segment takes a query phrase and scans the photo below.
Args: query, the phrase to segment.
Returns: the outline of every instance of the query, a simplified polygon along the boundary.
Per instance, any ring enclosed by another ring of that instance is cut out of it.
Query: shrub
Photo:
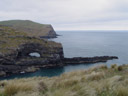
[[[112,64],[111,67],[113,69],[117,67],[117,64]]]
[[[100,68],[103,69],[108,69],[107,65],[101,65]]]
[[[118,71],[122,71],[123,69],[123,67],[122,66],[118,66],[117,70],[118,68]]]
[[[1,82],[0,83],[0,87],[2,87],[6,86],[7,82],[8,81],[3,81]]]

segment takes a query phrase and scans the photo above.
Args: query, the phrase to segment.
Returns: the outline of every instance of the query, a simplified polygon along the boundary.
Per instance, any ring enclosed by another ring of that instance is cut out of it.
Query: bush
[[[103,69],[108,69],[107,65],[101,65],[100,68]]]
[[[117,64],[112,64],[111,67],[113,69],[117,67]]]
[[[117,70],[118,68],[118,71],[122,71],[123,69],[123,67],[122,66],[118,66]]]

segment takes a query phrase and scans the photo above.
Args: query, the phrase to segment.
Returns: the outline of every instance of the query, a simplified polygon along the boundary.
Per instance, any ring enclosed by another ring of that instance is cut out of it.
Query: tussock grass
[[[32,91],[32,86],[30,84],[18,83],[19,84],[15,83],[11,83],[7,85],[6,84],[4,92],[7,96],[11,96],[19,92],[23,92]]]
[[[99,80],[103,78],[104,78],[104,72],[93,72],[85,77],[87,78],[85,79],[93,81],[94,80]]]
[[[66,73],[63,74],[59,76],[49,78],[47,77],[38,77],[18,79],[11,80],[7,81],[8,80],[2,81],[0,81],[0,96],[128,96],[128,65],[124,65],[118,66],[115,64],[110,66],[112,67],[111,68],[107,68],[107,66],[103,65],[94,67],[87,70],[82,70]]]
[[[38,88],[39,92],[44,93],[48,90],[47,86],[46,85],[42,80],[40,83],[39,81],[39,85]]]
[[[128,96],[128,86],[118,86],[117,90],[114,90],[117,92],[117,96]]]

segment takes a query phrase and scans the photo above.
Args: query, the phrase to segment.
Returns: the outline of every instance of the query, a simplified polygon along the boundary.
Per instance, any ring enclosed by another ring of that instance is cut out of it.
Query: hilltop
[[[42,24],[28,20],[10,20],[6,21],[0,21],[0,25],[3,25],[8,26],[18,31],[26,33],[28,36],[35,37],[40,37],[51,38],[55,38],[57,35],[52,26],[53,25],[48,24],[50,25],[46,24]]]
[[[55,77],[47,78],[49,77],[37,77],[29,78],[17,79],[0,81],[0,96],[128,96],[128,65],[116,66],[118,65],[112,65],[111,68],[107,68],[107,66],[103,65],[101,66],[99,66],[85,70],[76,71],[62,74],[62,75]]]

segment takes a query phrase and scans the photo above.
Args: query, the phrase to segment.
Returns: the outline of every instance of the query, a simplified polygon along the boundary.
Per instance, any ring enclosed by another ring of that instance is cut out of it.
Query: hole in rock
[[[30,55],[28,56],[34,57],[38,57],[38,58],[42,56],[37,52],[33,52],[28,54]]]

